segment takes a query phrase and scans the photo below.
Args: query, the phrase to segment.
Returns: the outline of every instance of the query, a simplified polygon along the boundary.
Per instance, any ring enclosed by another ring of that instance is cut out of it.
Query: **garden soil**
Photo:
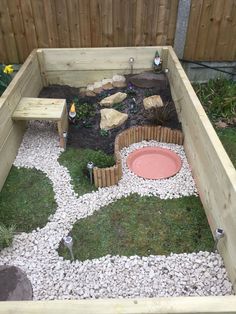
[[[109,154],[114,153],[114,144],[115,138],[119,133],[132,126],[145,125],[156,125],[154,119],[147,112],[144,108],[143,103],[143,98],[153,95],[160,95],[164,104],[168,102],[168,113],[166,119],[158,124],[174,129],[181,129],[181,125],[178,119],[168,83],[164,84],[163,83],[159,86],[152,88],[142,88],[129,84],[129,86],[125,88],[115,88],[109,91],[105,91],[95,97],[87,97],[80,94],[80,90],[81,89],[63,85],[53,85],[46,87],[44,87],[40,93],[39,97],[44,98],[61,98],[66,99],[68,110],[69,110],[71,104],[75,99],[79,104],[88,103],[94,111],[94,115],[84,120],[77,119],[75,123],[70,123],[69,127],[67,147],[84,148],[89,148],[97,150],[102,150]],[[128,93],[127,97],[121,104],[115,105],[112,108],[128,114],[128,118],[124,124],[107,132],[107,134],[100,134],[100,111],[101,107],[99,103],[102,99],[119,91]]]

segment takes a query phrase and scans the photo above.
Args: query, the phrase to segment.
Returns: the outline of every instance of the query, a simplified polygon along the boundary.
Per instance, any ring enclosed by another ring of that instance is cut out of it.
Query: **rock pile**
[[[93,84],[91,84],[87,85],[87,87],[85,91],[86,96],[93,97],[97,95],[95,94],[99,94],[104,90],[110,90],[114,88],[122,88],[126,86],[126,80],[124,76],[122,75],[114,75],[112,79],[104,79],[101,81],[96,82]]]

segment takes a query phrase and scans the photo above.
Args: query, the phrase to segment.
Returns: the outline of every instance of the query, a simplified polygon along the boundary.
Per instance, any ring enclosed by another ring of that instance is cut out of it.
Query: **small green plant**
[[[150,97],[150,96],[154,95],[153,91],[150,89],[146,89],[144,92],[144,96],[146,97]]]
[[[0,249],[2,249],[11,245],[13,240],[15,229],[16,231],[16,226],[14,225],[12,225],[8,227],[1,223],[0,226]]]
[[[95,166],[102,168],[110,167],[114,165],[115,161],[113,155],[108,155],[104,152],[100,150],[67,148],[67,150],[60,155],[59,160],[60,164],[61,164],[68,168],[69,171],[72,178],[72,182],[74,186],[76,192],[79,196],[92,191],[96,188],[92,184],[91,186],[88,176],[87,163],[91,161],[93,162]]]
[[[113,107],[113,109],[119,110],[117,111],[121,111],[125,109],[125,104],[123,103],[118,103],[116,104],[115,104],[111,107]]]
[[[5,90],[11,81],[12,79],[11,74],[12,74],[14,70],[12,65],[5,65],[7,66],[1,65],[0,68],[0,97]]]
[[[76,108],[76,116],[79,121],[85,121],[90,118],[94,116],[96,113],[96,109],[94,104],[83,103],[75,102],[74,101]]]
[[[147,109],[145,114],[147,119],[151,121],[153,124],[158,125],[162,125],[166,122],[170,120],[173,113],[175,109],[171,104],[170,102],[165,102],[162,107],[158,107],[150,108],[148,111]]]
[[[136,95],[137,94],[134,88],[132,87],[134,86],[130,83],[129,82],[127,89],[126,88],[125,93],[128,95],[126,96],[132,97]]]
[[[109,135],[109,131],[104,129],[101,129],[100,131],[100,135],[103,137],[107,137]]]
[[[103,100],[102,99],[111,95],[110,90],[104,90],[97,96],[99,96],[99,100]]]

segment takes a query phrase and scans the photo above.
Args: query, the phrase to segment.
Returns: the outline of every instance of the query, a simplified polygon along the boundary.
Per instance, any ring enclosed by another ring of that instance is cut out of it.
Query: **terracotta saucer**
[[[143,147],[145,148],[138,149],[134,151],[128,156],[127,160],[127,164],[130,170],[135,174],[146,179],[162,179],[167,178],[173,176],[178,173],[181,168],[182,164],[181,158],[174,152],[168,149],[157,147]]]

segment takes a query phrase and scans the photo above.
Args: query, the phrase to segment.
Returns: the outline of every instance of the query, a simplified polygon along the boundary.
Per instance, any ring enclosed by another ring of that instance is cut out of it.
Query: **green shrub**
[[[126,106],[124,103],[119,103],[115,104],[111,107],[114,109],[120,111],[124,110]]]
[[[95,115],[95,106],[93,104],[83,103],[82,104],[78,104],[76,107],[77,111],[77,118],[83,120],[84,120]]]
[[[93,191],[95,189],[94,185],[91,185],[89,180],[87,166],[88,161],[92,161],[96,166],[101,168],[113,166],[115,162],[113,155],[108,155],[104,152],[100,150],[82,149],[69,148],[64,152],[62,153],[58,161],[63,165],[69,170],[73,185],[76,192],[80,195]]]
[[[100,131],[100,135],[103,137],[107,137],[109,135],[109,131],[105,129],[101,129]]]
[[[0,226],[0,249],[2,249],[11,245],[13,240],[14,234],[14,233],[16,229],[15,225],[12,225],[8,227],[1,223]]]
[[[90,149],[86,149],[86,153],[84,157],[84,169],[87,169],[87,164],[90,160],[91,161],[95,164],[94,165],[100,168],[104,168],[109,167],[114,165],[114,160],[113,156],[109,155],[108,155],[104,152],[100,150],[95,151],[95,150]]]
[[[234,81],[223,78],[218,78],[220,79],[209,80],[209,82],[205,84],[195,84],[194,87],[197,94],[200,100],[206,111],[210,117],[214,121],[223,118],[230,119],[236,115],[236,84]]]

